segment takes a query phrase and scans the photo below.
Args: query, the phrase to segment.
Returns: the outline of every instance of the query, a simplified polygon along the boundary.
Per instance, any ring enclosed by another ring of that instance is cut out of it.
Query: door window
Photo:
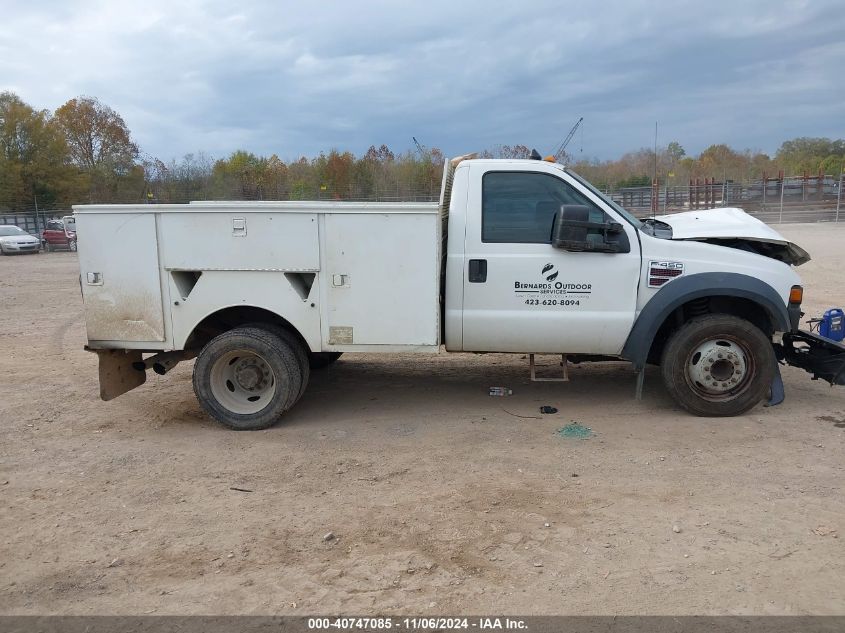
[[[482,177],[482,241],[488,243],[533,243],[550,244],[554,218],[562,205],[582,205],[590,208],[590,222],[603,222],[607,220],[605,213],[580,192],[563,180],[549,174],[530,172],[489,172]]]

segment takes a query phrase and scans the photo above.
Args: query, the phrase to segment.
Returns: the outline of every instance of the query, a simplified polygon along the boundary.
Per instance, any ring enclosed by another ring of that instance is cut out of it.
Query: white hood
[[[669,225],[672,229],[672,239],[706,241],[715,243],[726,242],[755,242],[761,244],[776,245],[781,248],[766,248],[764,254],[794,265],[799,265],[810,260],[810,256],[802,249],[785,238],[769,226],[738,208],[718,208],[658,216],[654,219]]]

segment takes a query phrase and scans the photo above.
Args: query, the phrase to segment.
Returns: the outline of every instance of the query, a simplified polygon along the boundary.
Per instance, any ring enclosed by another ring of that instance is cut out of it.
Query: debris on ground
[[[681,532],[681,528],[677,525],[673,525],[672,530],[675,533],[679,533]]]
[[[576,422],[571,423],[558,429],[557,434],[561,437],[571,439],[586,439],[592,436],[592,432],[591,427],[582,426]]]
[[[813,533],[819,536],[833,536],[834,538],[838,538],[837,529],[825,526],[820,526],[812,530]]]
[[[513,392],[511,389],[504,387],[499,387],[493,386],[489,388],[489,396],[509,396],[513,394]]]
[[[555,407],[547,405],[545,405],[540,407],[540,412],[543,414],[554,414],[558,412],[558,409]]]
[[[323,541],[327,541],[326,542],[334,540],[336,538],[333,532],[327,532],[323,537]]]
[[[525,419],[541,419],[540,417],[536,416],[529,416],[517,414],[502,408],[503,411],[508,414],[515,417]]]

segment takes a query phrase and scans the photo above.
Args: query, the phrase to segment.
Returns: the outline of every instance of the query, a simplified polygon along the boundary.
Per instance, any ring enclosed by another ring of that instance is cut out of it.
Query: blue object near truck
[[[819,323],[819,335],[825,338],[835,341],[842,341],[845,337],[845,311],[840,308],[833,308],[826,311]]]

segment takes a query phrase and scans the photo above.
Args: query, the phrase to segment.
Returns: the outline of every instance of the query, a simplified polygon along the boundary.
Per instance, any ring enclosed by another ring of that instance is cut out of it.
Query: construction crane
[[[420,154],[421,155],[425,155],[425,151],[424,147],[420,144],[414,136],[412,136],[412,139],[416,147]]]
[[[571,141],[582,122],[584,117],[580,117],[571,129],[565,138],[554,153],[553,155],[556,161],[560,161],[564,154],[565,150],[569,143]]]

